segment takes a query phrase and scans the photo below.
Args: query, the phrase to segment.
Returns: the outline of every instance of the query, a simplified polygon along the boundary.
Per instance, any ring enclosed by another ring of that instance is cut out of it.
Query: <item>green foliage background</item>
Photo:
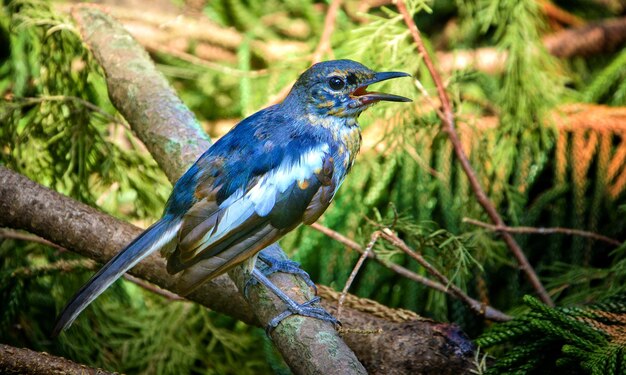
[[[493,355],[502,359],[489,371],[530,373],[542,367],[596,373],[605,357],[617,364],[606,371],[618,373],[625,365],[623,345],[579,318],[589,309],[611,312],[614,324],[624,308],[606,301],[623,302],[625,280],[624,251],[599,242],[568,236],[515,236],[560,307],[552,311],[523,295],[533,293],[497,235],[462,222],[464,217],[488,220],[473,196],[435,113],[414,85],[397,82],[385,89],[417,100],[410,110],[382,104],[362,116],[361,123],[372,146],[365,149],[329,211],[319,222],[364,244],[379,224],[389,225],[470,295],[521,318],[498,326],[479,339],[480,345],[497,346]],[[509,225],[556,226],[590,230],[620,239],[625,237],[624,192],[609,193],[608,164],[622,144],[622,134],[583,129],[581,133],[557,131],[552,114],[567,103],[591,103],[626,107],[626,49],[588,58],[557,59],[544,50],[542,38],[552,31],[539,3],[529,0],[415,0],[407,2],[432,51],[452,51],[490,46],[509,53],[502,73],[487,73],[471,68],[446,74],[445,79],[459,122],[467,124],[463,136],[470,150],[470,159],[494,203]],[[68,16],[58,10],[63,4],[34,0],[0,2],[0,163],[36,181],[116,216],[145,226],[158,217],[172,186],[108,101],[103,74],[81,42]],[[58,354],[86,364],[128,373],[266,373],[286,371],[261,331],[185,302],[173,302],[153,295],[128,282],[121,282],[94,303],[58,342],[48,338],[55,314],[93,271],[95,265],[56,249],[6,238],[0,241],[0,342]],[[212,131],[215,121],[245,117],[263,106],[310,64],[310,56],[321,36],[326,2],[277,0],[268,1],[221,0],[204,3],[201,14],[220,27],[233,27],[243,38],[231,52],[233,60],[204,63],[160,49],[151,49],[152,56],[186,103]],[[433,99],[437,96],[401,18],[393,7],[378,7],[355,17],[356,2],[348,2],[339,12],[332,42],[335,57],[356,59],[374,69],[407,71],[415,75]],[[455,300],[403,278],[374,263],[366,263],[350,291],[393,307],[407,308],[434,319],[459,323],[473,338],[485,332],[485,322]],[[300,228],[281,242],[317,282],[342,289],[358,255],[310,228]],[[575,0],[556,4],[589,22],[624,14],[618,3]],[[426,276],[425,271],[387,243],[376,245],[378,255]],[[297,43],[301,52],[276,59],[258,43]],[[600,136],[609,151],[593,146],[583,169],[577,144]],[[514,359],[501,354],[506,347],[527,348]],[[482,127],[481,118],[497,116],[497,127]],[[528,347],[537,334],[547,338]],[[547,321],[563,331],[545,330]]]

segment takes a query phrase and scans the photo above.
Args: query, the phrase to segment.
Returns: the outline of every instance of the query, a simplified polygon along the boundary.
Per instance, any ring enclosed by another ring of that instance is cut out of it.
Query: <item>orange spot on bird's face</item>
[[[303,181],[298,181],[298,185],[301,190],[304,190],[308,188],[309,184],[308,180],[301,180]]]

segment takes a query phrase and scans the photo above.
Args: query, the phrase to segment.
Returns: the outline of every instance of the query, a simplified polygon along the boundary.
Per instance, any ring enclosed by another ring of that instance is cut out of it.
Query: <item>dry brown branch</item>
[[[152,9],[136,9],[118,6],[112,4],[106,6],[107,12],[119,20],[130,33],[141,44],[155,47],[162,46],[165,52],[175,50],[186,52],[194,51],[200,58],[211,61],[236,62],[236,52],[246,37],[232,27],[222,27],[204,16],[192,17],[175,13],[162,12]],[[288,40],[264,41],[257,40],[250,42],[253,53],[269,62],[281,60],[297,54],[307,53],[311,50],[307,44],[299,41]],[[67,13],[70,8],[67,4],[60,4],[57,8]]]
[[[0,238],[6,238],[25,241],[38,243],[41,244],[61,250],[65,251],[66,249],[58,245],[38,236],[26,232],[10,229],[4,228],[0,228]]]
[[[506,232],[520,234],[539,234],[543,235],[556,234],[564,234],[572,236],[577,236],[589,238],[607,243],[616,246],[622,245],[622,242],[612,238],[593,232],[569,228],[555,227],[548,228],[544,227],[536,227],[520,226],[512,227],[508,226],[502,227],[469,218],[463,218],[463,222],[497,232]]]
[[[447,289],[444,285],[417,274],[401,266],[391,262],[386,261],[376,256],[376,254],[372,252],[368,257],[372,258],[382,265],[402,276],[422,284],[428,287],[447,294]],[[359,244],[337,232],[318,223],[313,223],[310,227],[345,245],[347,247],[357,252],[362,255],[366,252]]]
[[[505,226],[504,222],[498,213],[495,207],[484,191],[474,171],[469,162],[455,128],[455,121],[453,109],[442,80],[433,63],[424,45],[419,31],[403,0],[397,0],[396,4],[404,20],[412,35],[418,50],[436,86],[442,106],[444,115],[441,119],[443,124],[443,130],[447,135],[453,147],[458,160],[469,181],[472,190],[478,201],[487,213],[491,220],[498,225]],[[522,250],[512,236],[508,233],[504,232],[502,236],[505,242],[516,259],[522,272],[524,273],[542,301],[550,306],[554,305],[551,299]]]
[[[312,64],[314,64],[321,61],[323,57],[328,51],[332,52],[330,43],[330,39],[334,30],[335,22],[338,10],[341,4],[341,0],[333,0],[328,9],[325,19],[323,33],[316,49],[311,57]],[[278,93],[272,95],[266,104],[266,106],[277,104],[283,100],[291,90],[291,85],[287,85],[281,89]]]
[[[577,56],[588,56],[615,51],[626,43],[626,18],[616,18],[560,31],[547,36],[543,39],[544,45],[550,54],[562,58],[569,58]],[[504,68],[508,56],[506,51],[500,51],[495,48],[487,47],[473,50],[461,50],[450,52],[437,52],[438,65],[442,71],[447,72],[471,68],[493,74],[501,72]]]
[[[167,290],[161,288],[151,283],[127,273],[123,275],[124,279],[125,279],[141,287],[146,290],[163,297],[171,301],[182,301],[186,299],[176,294],[171,292]]]
[[[373,247],[380,236],[381,235],[380,231],[375,231],[372,235],[370,241],[367,245],[364,252],[362,253],[354,267],[343,289],[337,304],[337,317],[340,321],[341,315],[342,307],[349,289],[365,260],[369,256],[372,251]]]
[[[45,375],[55,374],[78,375],[112,375],[113,373],[99,369],[92,368],[78,364],[64,358],[51,355],[47,353],[43,353],[24,348],[16,348],[8,345],[0,344],[0,372],[4,374]]]
[[[430,288],[447,294],[458,299],[469,307],[472,311],[485,318],[494,321],[507,321],[512,318],[504,313],[490,306],[484,304],[470,297],[457,287],[450,284],[449,280],[418,254],[416,258],[415,251],[411,250],[412,254],[407,254],[414,258],[433,275],[443,282],[438,282],[428,279],[392,262],[386,261],[376,256],[374,251],[367,253],[359,244],[335,231],[316,223],[311,225],[313,229],[317,230],[331,238],[358,252],[363,256],[371,258],[380,264],[402,276],[422,284]],[[396,238],[399,244],[404,243],[388,229],[384,229],[378,234],[403,251],[410,249],[405,243],[405,248],[399,247],[396,243]],[[372,241],[369,242],[373,245]]]
[[[482,303],[473,299],[455,285],[444,275],[433,266],[419,253],[410,247],[394,233],[391,231],[386,229],[382,231],[382,237],[411,257],[421,265],[432,275],[439,280],[442,284],[447,286],[448,293],[458,299],[462,302],[478,315],[486,317],[488,315],[487,310],[492,310],[488,313],[497,321],[506,321],[511,319],[511,317]]]
[[[567,11],[548,0],[538,0],[546,16],[559,22],[566,25],[575,26],[580,26],[586,23],[583,19]]]
[[[391,309],[348,294],[342,313],[343,328],[342,337],[364,363],[371,374],[435,373],[442,374],[456,374],[466,372],[473,354],[468,348],[469,341],[458,342],[458,336],[448,336],[437,333],[436,328],[447,327],[446,331],[455,328],[430,321],[412,320],[413,315],[403,310]],[[139,228],[121,221],[37,184],[21,175],[0,166],[0,221],[0,225],[27,230],[100,263],[106,262],[141,232]],[[224,275],[204,284],[195,292],[186,297],[190,300],[253,325],[260,325],[259,321],[228,276]],[[136,276],[174,293],[178,292],[175,279],[167,273],[164,260],[156,254],[152,254],[129,271]],[[336,311],[338,293],[319,286],[324,296],[330,295],[332,300],[322,300],[323,307],[332,312]],[[288,285],[285,280],[294,276],[278,273],[281,278],[272,280],[280,285]],[[365,338],[355,332],[365,330],[381,333]],[[400,338],[404,343],[402,347],[394,346]],[[312,335],[318,337],[321,333],[317,331]],[[301,347],[289,341],[296,349]],[[328,339],[327,334],[321,334],[323,338]]]
[[[332,0],[325,17],[323,32],[317,47],[313,54],[311,59],[313,64],[320,62],[327,53],[332,53],[332,51],[330,43],[330,39],[334,30],[336,17],[342,1],[340,0]]]
[[[610,19],[599,22],[561,31],[544,38],[544,44],[549,52],[554,55],[561,58],[567,58],[575,56],[589,56],[602,53],[607,53],[615,51],[626,42],[626,17],[624,18]]]

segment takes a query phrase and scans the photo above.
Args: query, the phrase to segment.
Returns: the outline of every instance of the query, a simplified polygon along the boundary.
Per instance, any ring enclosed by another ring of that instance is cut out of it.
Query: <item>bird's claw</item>
[[[306,271],[302,269],[299,263],[288,259],[279,259],[261,254],[260,253],[259,258],[265,265],[257,265],[257,267],[266,277],[277,272],[281,272],[296,275],[303,279],[307,285],[313,289],[315,294],[317,294],[317,288]],[[247,299],[249,287],[258,284],[258,280],[251,276],[247,281],[244,287],[244,294]]]
[[[320,307],[315,307],[311,305],[320,301],[320,297],[317,296],[306,302],[301,304],[288,305],[288,308],[280,314],[273,318],[267,325],[265,329],[267,335],[270,336],[271,332],[286,318],[294,314],[313,318],[332,323],[334,325],[341,325],[341,323],[333,316],[324,309]]]

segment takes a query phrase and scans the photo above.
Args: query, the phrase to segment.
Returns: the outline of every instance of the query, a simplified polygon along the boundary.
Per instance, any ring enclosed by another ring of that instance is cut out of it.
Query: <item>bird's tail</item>
[[[61,331],[69,327],[81,312],[113,283],[126,272],[147,256],[170,242],[175,236],[181,224],[180,219],[169,216],[165,216],[146,230],[115,256],[106,264],[78,291],[59,316],[55,327],[52,333],[53,337],[57,336]]]

